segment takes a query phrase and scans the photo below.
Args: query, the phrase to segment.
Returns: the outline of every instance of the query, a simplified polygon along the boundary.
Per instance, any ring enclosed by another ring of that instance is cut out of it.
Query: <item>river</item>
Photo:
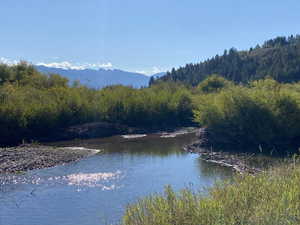
[[[216,180],[228,178],[233,174],[229,169],[199,160],[199,155],[182,152],[182,146],[191,142],[195,139],[195,134],[181,134],[177,137],[169,136],[161,137],[157,134],[132,138],[117,136],[107,138],[84,140],[76,140],[51,144],[58,146],[73,146],[91,148],[102,150],[103,152],[88,158],[72,163],[51,168],[30,171],[20,175],[0,175],[0,225],[99,225],[116,224],[121,218],[126,206],[144,196],[155,193],[161,193],[166,185],[171,185],[176,191],[188,186],[196,190],[209,188]]]

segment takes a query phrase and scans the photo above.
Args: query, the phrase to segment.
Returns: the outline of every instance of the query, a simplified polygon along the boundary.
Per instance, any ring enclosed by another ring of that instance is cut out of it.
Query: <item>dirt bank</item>
[[[0,148],[0,173],[11,173],[30,170],[34,169],[38,169],[55,166],[61,164],[63,164],[78,160],[85,157],[95,154],[99,152],[99,150],[73,147],[67,148],[59,148],[46,146],[36,145],[20,145],[22,146],[7,148]]]

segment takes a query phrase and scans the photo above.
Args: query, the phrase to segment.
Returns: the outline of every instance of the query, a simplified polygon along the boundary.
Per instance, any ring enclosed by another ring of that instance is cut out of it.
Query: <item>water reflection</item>
[[[100,149],[110,153],[125,153],[133,155],[154,155],[162,157],[166,157],[170,155],[177,154],[177,155],[188,154],[182,151],[182,146],[196,140],[195,134],[185,134],[178,136],[175,138],[171,136],[166,138],[160,138],[160,134],[151,134],[153,135],[142,136],[144,137],[132,138],[128,139],[121,136],[116,136],[107,138],[97,139],[81,140],[79,139],[71,141],[64,142],[50,143],[53,145],[66,147],[67,146],[76,146],[95,149]]]
[[[197,159],[198,163],[199,171],[201,171],[201,175],[207,177],[211,177],[218,176],[223,178],[221,179],[228,179],[232,177],[233,172],[231,168],[221,166],[217,165],[214,163],[205,161],[200,158]]]

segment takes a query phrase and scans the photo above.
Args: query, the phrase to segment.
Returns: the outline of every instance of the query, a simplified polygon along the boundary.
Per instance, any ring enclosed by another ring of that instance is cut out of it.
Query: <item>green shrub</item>
[[[223,145],[234,146],[238,148],[245,148],[266,149],[270,150],[276,147],[282,148],[291,144],[299,138],[300,124],[300,111],[299,92],[289,88],[270,79],[252,82],[249,87],[241,86],[232,86],[219,92],[200,96],[196,101],[197,108],[194,113],[196,121],[207,128],[216,144],[221,146]]]
[[[33,66],[23,62],[14,66],[0,65],[0,144],[15,144],[23,140],[30,140],[46,136],[59,129],[74,125],[90,122],[102,122],[102,121],[132,126],[150,127],[159,128],[181,126],[191,123],[193,115],[193,107],[190,93],[185,87],[171,83],[164,83],[155,85],[150,88],[136,89],[119,85],[115,86],[111,86],[100,90],[95,90],[84,87],[77,83],[71,87],[67,85],[68,80],[56,74],[48,75],[44,75],[35,70]]]
[[[233,83],[220,76],[216,75],[211,75],[200,83],[200,84],[195,88],[201,92],[199,93],[212,93],[217,92],[232,85],[233,85]]]

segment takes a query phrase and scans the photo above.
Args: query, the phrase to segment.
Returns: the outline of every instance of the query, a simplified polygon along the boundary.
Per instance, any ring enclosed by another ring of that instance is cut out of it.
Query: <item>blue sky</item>
[[[107,68],[111,67],[131,71],[143,71],[149,74],[166,70],[193,62],[198,62],[217,54],[222,54],[224,50],[233,47],[240,49],[246,49],[273,37],[300,33],[300,0],[251,0],[188,0],[184,1],[176,0],[30,0],[23,1],[11,0],[1,0],[0,9],[1,32],[0,37],[0,58],[11,60],[18,60],[22,59],[35,63],[53,63],[80,66],[93,67],[102,66]]]

